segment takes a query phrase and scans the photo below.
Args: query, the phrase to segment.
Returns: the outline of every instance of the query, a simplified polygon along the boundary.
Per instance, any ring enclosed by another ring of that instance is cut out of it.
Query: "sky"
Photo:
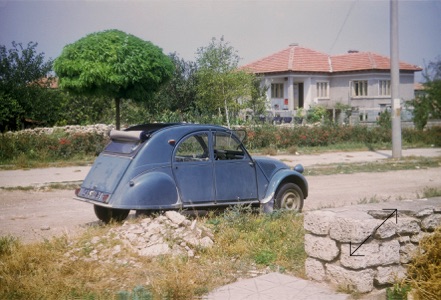
[[[350,50],[369,51],[390,57],[390,0],[382,0],[195,0],[54,0],[50,1],[34,0],[0,0],[0,43],[10,49],[12,41],[26,44],[31,41],[38,43],[37,52],[45,52],[45,57],[54,59],[61,54],[63,47],[74,42],[91,33],[109,29],[118,29],[153,43],[163,49],[165,54],[176,52],[183,59],[192,61],[196,59],[197,48],[208,46],[213,37],[218,39],[223,36],[238,53],[241,58],[241,65],[249,63],[284,49],[293,43],[329,54],[342,54]],[[399,0],[399,60],[423,67],[441,56],[441,0]],[[421,74],[417,74],[416,80],[421,82]]]

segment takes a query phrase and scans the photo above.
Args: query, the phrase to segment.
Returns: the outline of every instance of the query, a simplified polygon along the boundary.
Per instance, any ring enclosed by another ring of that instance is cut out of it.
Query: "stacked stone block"
[[[441,198],[433,198],[410,201],[402,201],[324,209],[305,213],[304,226],[307,232],[305,236],[305,249],[308,257],[305,263],[306,274],[311,279],[321,282],[328,282],[343,289],[361,293],[367,293],[377,289],[381,289],[406,276],[406,264],[411,261],[413,253],[418,250],[418,243],[423,236],[433,231],[436,227],[441,225]]]

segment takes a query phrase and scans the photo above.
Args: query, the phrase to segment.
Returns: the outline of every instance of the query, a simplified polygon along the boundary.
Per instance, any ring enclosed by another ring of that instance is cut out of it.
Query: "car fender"
[[[120,196],[115,198],[120,200],[111,204],[113,207],[146,210],[153,209],[172,209],[180,207],[180,200],[174,179],[168,173],[153,171],[155,172],[150,172],[139,175],[124,184],[124,186],[118,189],[125,192]]]
[[[294,183],[298,185],[302,191],[306,200],[308,193],[308,184],[306,180],[302,174],[296,171],[289,169],[283,169],[276,172],[272,177],[268,185],[264,198],[260,200],[261,205],[262,204],[270,203],[269,202],[274,200],[275,195],[278,189],[281,184],[286,182],[290,182]]]

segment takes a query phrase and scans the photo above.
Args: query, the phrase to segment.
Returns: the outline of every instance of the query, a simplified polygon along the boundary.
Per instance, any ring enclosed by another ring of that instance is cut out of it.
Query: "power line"
[[[355,5],[359,0],[356,0],[355,2],[354,0],[351,6],[346,14],[345,18],[339,31],[331,46],[329,51],[327,52],[331,54],[333,49],[343,30],[350,15]]]

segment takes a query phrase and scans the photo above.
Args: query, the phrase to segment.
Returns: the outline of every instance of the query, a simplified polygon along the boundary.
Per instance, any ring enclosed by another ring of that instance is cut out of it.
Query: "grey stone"
[[[397,233],[400,234],[415,234],[419,232],[420,232],[420,224],[419,226],[420,221],[418,219],[409,217],[407,218],[399,218],[398,220],[397,229]]]
[[[415,214],[415,217],[419,217],[418,218],[427,216],[433,214],[434,210],[434,208],[432,207],[428,208],[425,208],[419,211]]]
[[[395,221],[390,220],[386,220],[380,227],[379,226],[375,233],[375,237],[380,239],[384,239],[389,238],[395,235],[397,231],[397,225],[395,222]]]
[[[441,225],[441,214],[434,214],[427,217],[422,220],[421,227],[426,230],[433,230],[437,227]]]
[[[410,242],[411,240],[410,236],[400,236],[398,239],[398,240],[400,243],[401,244]]]
[[[400,262],[403,263],[409,263],[412,259],[413,256],[418,248],[418,247],[411,243],[408,243],[400,247]]]
[[[330,227],[335,217],[335,213],[328,211],[310,211],[305,213],[304,220],[304,226],[305,230],[309,231],[314,234],[319,235],[328,235]]]
[[[200,246],[203,248],[208,248],[212,246],[213,246],[214,242],[207,236],[205,237],[203,237],[200,241]]]
[[[420,232],[417,234],[413,235],[410,237],[410,241],[414,243],[419,243],[421,239],[430,234],[426,232]]]
[[[377,269],[377,272],[375,276],[375,279],[379,285],[390,284],[394,284],[392,283],[398,282],[406,277],[406,269],[403,267],[399,265],[393,265],[395,266],[391,266],[383,267],[379,266]]]
[[[392,211],[388,210],[383,210],[377,209],[379,210],[368,210],[367,213],[373,217],[377,219],[381,219],[383,220],[390,216]]]
[[[333,264],[326,264],[326,275],[328,280],[332,283],[338,287],[355,291],[361,293],[368,293],[374,289],[373,282],[375,274],[375,271],[371,269],[366,269],[358,271],[348,270],[340,266]]]
[[[305,262],[305,268],[306,276],[310,279],[312,279],[318,281],[323,281],[326,279],[326,275],[325,270],[323,263],[318,260],[311,258],[307,258]]]
[[[352,245],[351,249],[353,254],[351,257],[350,253],[349,244],[342,244],[341,249],[340,262],[342,266],[352,269],[360,269],[377,266],[387,265],[399,263],[400,259],[400,245],[398,241],[394,240],[382,242],[376,240],[372,240],[361,245],[359,249],[355,250],[359,245]],[[361,255],[363,256],[356,256]]]
[[[138,251],[139,255],[144,256],[149,256],[149,257],[153,256],[166,255],[171,253],[171,250],[168,244],[162,243],[158,244],[156,244],[142,249]]]
[[[339,254],[339,249],[337,246],[336,242],[329,238],[316,236],[309,234],[305,234],[305,250],[308,255],[317,258],[327,261],[331,261],[336,258]]]
[[[335,240],[346,243],[350,242],[355,243],[360,243],[365,240],[367,236],[371,235],[377,227],[381,224],[381,220],[374,219],[367,215],[366,219],[354,219],[346,217],[337,217],[334,221],[331,226],[330,233],[330,237]]]

